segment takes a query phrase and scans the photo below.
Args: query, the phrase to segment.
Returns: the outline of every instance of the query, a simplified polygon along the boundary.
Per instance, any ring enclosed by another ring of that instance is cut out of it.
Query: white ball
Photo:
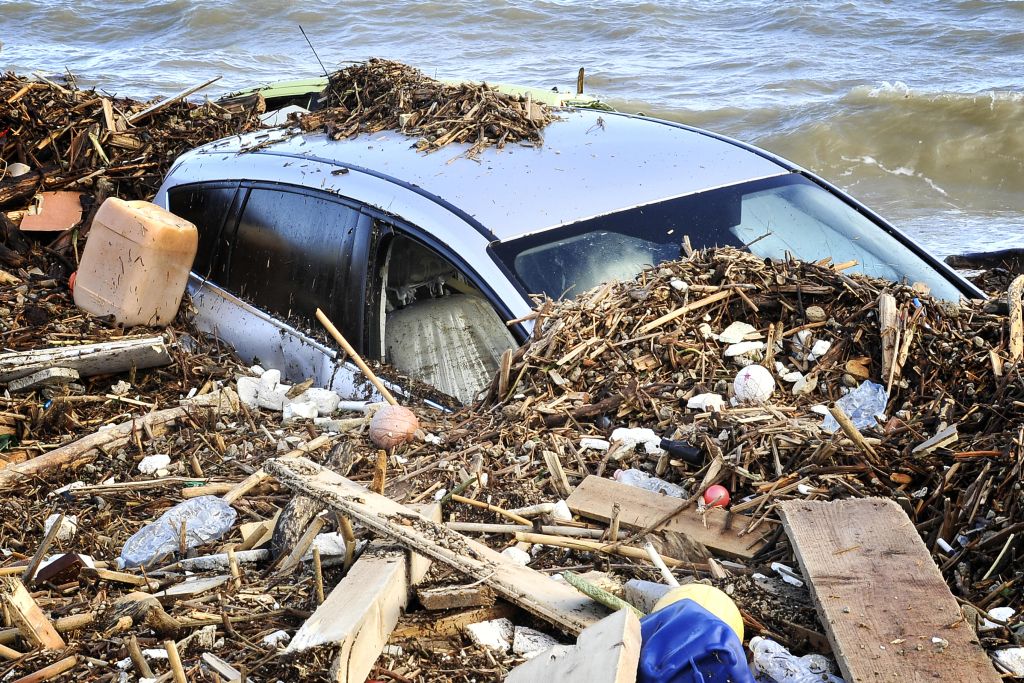
[[[775,381],[771,373],[763,366],[756,364],[751,364],[741,369],[737,374],[733,383],[736,399],[741,402],[748,403],[762,403],[768,400],[775,389]]]

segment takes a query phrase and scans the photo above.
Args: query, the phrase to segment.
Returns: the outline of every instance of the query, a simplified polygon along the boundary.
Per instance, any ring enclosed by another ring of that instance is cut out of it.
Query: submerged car
[[[925,283],[935,296],[950,299],[983,297],[980,291],[873,212],[822,179],[770,153],[703,130],[652,118],[586,109],[564,109],[546,129],[543,144],[488,148],[469,159],[466,145],[451,145],[428,155],[415,150],[413,139],[396,130],[335,141],[322,134],[276,129],[218,141],[183,155],[172,167],[155,201],[199,226],[200,243],[190,286],[199,326],[231,343],[240,354],[277,368],[294,381],[310,377],[351,397],[367,393],[355,370],[298,328],[315,329],[314,311],[321,307],[358,351],[465,403],[489,382],[504,351],[527,339],[532,296],[569,297],[613,278],[632,278],[645,267],[680,257],[685,237],[694,248],[727,245],[745,248],[761,257],[854,262],[853,270],[896,281]]]

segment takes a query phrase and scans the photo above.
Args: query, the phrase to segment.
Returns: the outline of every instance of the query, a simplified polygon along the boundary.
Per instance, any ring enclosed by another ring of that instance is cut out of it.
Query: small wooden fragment
[[[201,656],[202,661],[222,679],[227,683],[240,683],[242,675],[240,671],[221,658],[209,652],[205,652]]]
[[[551,482],[556,494],[566,499],[571,494],[572,489],[557,454],[552,451],[546,450],[543,453],[543,457],[551,478]]]
[[[0,598],[6,606],[11,618],[25,639],[33,648],[50,649],[62,649],[67,646],[20,580],[10,577],[0,578]]]
[[[140,676],[151,679],[155,677],[153,672],[143,654],[137,640],[136,635],[131,635],[127,640],[126,645],[130,658],[134,665]]]
[[[188,682],[175,641],[171,640],[164,640],[164,647],[167,653],[170,666],[173,677],[174,683],[188,683]]]
[[[28,391],[50,386],[67,384],[79,380],[79,373],[71,368],[47,368],[17,379],[11,380],[8,384],[9,391],[13,393]]]
[[[817,610],[845,680],[849,683],[863,683],[882,680],[997,683],[1000,679],[971,627],[965,624],[958,605],[911,520],[895,501],[876,497],[827,502],[794,500],[778,503],[785,530],[789,537],[816,604]]]
[[[882,381],[886,383],[895,371],[893,366],[896,354],[898,310],[896,301],[893,295],[885,292],[880,295],[878,304],[879,326],[882,343]]]
[[[957,424],[953,424],[948,426],[930,438],[913,448],[911,452],[914,455],[926,455],[940,448],[944,448],[957,441],[959,437]]]
[[[576,646],[556,646],[536,656],[512,670],[506,679],[506,683],[534,683],[538,681],[557,681],[561,683],[636,683],[641,647],[641,632],[639,619],[629,610],[622,609],[587,628],[580,634]]]
[[[1020,361],[1024,355],[1024,308],[1022,300],[1024,296],[1024,274],[1016,277],[1011,283],[1008,289],[1009,323],[1009,349],[1011,361]]]
[[[45,535],[31,560],[22,575],[21,579],[27,585],[31,585],[36,575],[36,571],[43,560],[45,556],[60,530],[65,518],[65,514],[60,514]]]
[[[843,409],[838,405],[829,406],[829,411],[835,419],[846,436],[851,439],[856,446],[866,455],[871,462],[878,463],[878,457],[877,453],[871,445],[866,440]]]
[[[494,591],[490,587],[483,585],[468,585],[466,586],[444,586],[426,589],[422,588],[417,590],[417,596],[424,609],[432,611],[476,607],[483,607],[493,605],[495,601]]]
[[[645,528],[679,509],[684,502],[680,499],[626,485],[613,480],[590,475],[578,486],[567,500],[570,510],[579,515],[604,522],[610,522],[610,501],[616,501],[620,506],[620,525],[632,528]],[[692,509],[681,510],[658,529],[682,533],[719,553],[733,558],[750,559],[764,543],[761,539],[752,535],[741,536],[740,532],[750,519],[736,514],[730,524],[728,513],[719,508],[709,508],[703,515]]]
[[[235,485],[226,493],[221,498],[229,504],[233,504],[240,498],[257,486],[271,477],[261,468],[241,482]],[[332,437],[325,434],[319,436],[279,457],[286,458],[295,458],[315,451],[332,441]]]
[[[371,487],[371,490],[379,494],[383,494],[386,486],[387,468],[387,452],[383,450],[378,450],[376,460]]]
[[[325,594],[321,560],[319,548],[314,546],[312,552],[312,560],[314,575],[316,597],[318,605],[323,603],[325,599]]]

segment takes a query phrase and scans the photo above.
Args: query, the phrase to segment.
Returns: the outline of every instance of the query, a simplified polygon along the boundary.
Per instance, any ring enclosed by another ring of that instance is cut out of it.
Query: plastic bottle
[[[687,498],[688,494],[684,488],[666,481],[637,469],[628,469],[626,470],[616,470],[613,476],[615,480],[631,486],[680,498]]]
[[[792,654],[782,645],[770,639],[759,637],[752,637],[749,643],[749,647],[753,654],[753,668],[756,673],[763,674],[776,683],[844,683],[842,679],[831,674],[828,659],[816,654],[797,657]]]
[[[686,598],[670,604],[641,619],[642,644],[637,675],[637,683],[714,683],[718,682],[741,683],[755,683],[746,659],[742,644],[733,628],[693,600]]]
[[[120,559],[124,566],[131,567],[150,564],[178,550],[180,546],[181,526],[185,525],[186,546],[190,549],[221,537],[232,527],[238,513],[222,499],[216,496],[201,496],[183,502],[166,511],[160,518],[136,532],[125,544]]]
[[[176,315],[197,249],[198,235],[195,225],[147,201],[126,201],[113,197],[107,199],[98,210],[92,224],[75,281],[73,294],[76,305],[94,315],[112,315],[122,325],[167,325]]]

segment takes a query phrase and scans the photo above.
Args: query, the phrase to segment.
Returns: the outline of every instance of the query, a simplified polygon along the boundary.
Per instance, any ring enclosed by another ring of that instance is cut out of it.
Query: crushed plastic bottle
[[[888,399],[888,395],[884,387],[869,380],[865,380],[857,387],[836,401],[836,405],[842,409],[858,429],[863,429],[876,426],[877,422],[875,416],[884,413]],[[828,413],[821,428],[832,434],[839,429],[839,424],[832,415]]]
[[[752,668],[759,681],[766,683],[844,683],[843,679],[832,674],[829,660],[822,655],[814,654],[797,657],[792,654],[782,645],[770,639],[756,636],[751,638],[748,645],[753,654]]]
[[[214,496],[201,496],[183,502],[166,511],[160,518],[136,532],[125,544],[119,560],[127,567],[145,566],[179,549],[182,523],[186,525],[185,542],[189,549],[220,538],[231,528],[237,516],[237,512],[221,498]]]
[[[666,481],[637,469],[628,469],[626,470],[616,470],[613,476],[615,480],[627,485],[684,499],[688,497],[686,489],[680,486]]]

